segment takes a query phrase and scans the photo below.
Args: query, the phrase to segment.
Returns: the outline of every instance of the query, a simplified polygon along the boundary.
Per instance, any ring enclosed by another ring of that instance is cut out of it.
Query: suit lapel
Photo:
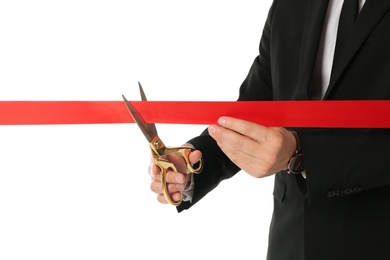
[[[293,99],[309,99],[308,88],[310,83],[311,77],[315,62],[320,39],[324,20],[326,13],[328,4],[328,0],[309,0],[308,7],[303,36],[301,50],[300,64],[299,75],[299,80]]]
[[[330,82],[327,90],[323,99],[327,99],[334,88],[335,85],[346,68],[353,58],[376,25],[390,7],[390,0],[367,0],[358,17],[356,21],[353,29],[349,38],[345,44],[349,48],[345,48],[340,55],[338,61],[335,63],[333,65]]]

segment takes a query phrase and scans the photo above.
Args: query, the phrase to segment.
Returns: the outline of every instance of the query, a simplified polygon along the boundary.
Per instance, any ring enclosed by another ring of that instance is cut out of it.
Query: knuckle
[[[275,134],[274,138],[273,136],[273,141],[274,147],[277,147],[275,148],[280,149],[282,146],[283,148],[284,140],[284,139],[282,135],[280,134]]]
[[[244,137],[242,136],[238,136],[238,137],[234,139],[233,144],[233,148],[238,149],[242,148],[243,146],[244,141],[243,140]],[[237,152],[236,150],[235,152]]]
[[[159,193],[160,192],[158,183],[154,181],[152,182],[151,182],[150,186],[150,190],[155,193]]]
[[[178,185],[179,184],[184,184],[186,182],[187,178],[184,174],[179,173],[175,178],[175,179]]]
[[[176,183],[180,178],[180,174],[176,172],[172,171],[168,171],[166,175],[166,179],[167,183]]]
[[[181,194],[178,192],[176,192],[170,195],[172,200],[175,201],[179,201],[181,198]]]
[[[284,130],[277,128],[273,128],[272,131],[269,132],[269,136],[270,140],[276,148],[277,147],[281,147],[285,141],[284,134],[281,132]]]
[[[171,193],[181,191],[184,189],[184,185],[182,184],[169,184],[168,187],[169,192]]]
[[[231,128],[234,131],[246,136],[252,136],[255,131],[256,131],[255,124],[252,123],[247,121],[239,120],[235,120],[231,125],[230,129]]]
[[[177,185],[175,184],[169,184],[167,185],[168,193],[172,193],[176,191],[177,191]]]
[[[160,171],[160,167],[158,165],[154,164],[153,164],[149,167],[151,167],[151,173],[153,177],[155,177],[159,175],[161,170]]]
[[[240,129],[240,133],[241,133],[246,136],[250,136],[252,134],[254,130],[252,124],[246,123],[247,124],[242,124]]]
[[[158,202],[163,204],[167,204],[168,203],[165,198],[164,195],[160,194],[157,196],[157,198]]]

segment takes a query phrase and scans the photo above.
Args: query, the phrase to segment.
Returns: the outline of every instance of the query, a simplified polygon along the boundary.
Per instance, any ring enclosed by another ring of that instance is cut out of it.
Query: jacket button
[[[347,195],[351,194],[353,191],[354,190],[350,188],[346,188],[344,191],[344,194]]]
[[[339,196],[343,195],[344,191],[340,189],[341,190],[337,190],[335,195],[338,196]]]
[[[354,187],[353,189],[353,193],[359,193],[362,189],[359,187]]]
[[[327,197],[329,198],[333,198],[336,194],[337,193],[333,190],[329,191],[328,190]]]

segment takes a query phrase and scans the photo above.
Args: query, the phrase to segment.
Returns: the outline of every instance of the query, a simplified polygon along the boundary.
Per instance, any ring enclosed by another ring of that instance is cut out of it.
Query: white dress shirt
[[[329,0],[327,12],[322,30],[322,33],[317,55],[316,62],[313,72],[312,80],[311,85],[316,84],[315,89],[322,89],[321,96],[316,96],[311,98],[318,99],[322,99],[327,89],[330,79],[333,61],[336,42],[338,26],[340,16],[342,7],[344,1],[340,0]],[[359,11],[362,8],[366,0],[359,0]]]

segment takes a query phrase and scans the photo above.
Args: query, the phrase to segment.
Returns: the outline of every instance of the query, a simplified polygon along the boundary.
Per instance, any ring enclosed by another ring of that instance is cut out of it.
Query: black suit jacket
[[[305,159],[307,180],[299,176],[292,176],[282,172],[275,174],[274,209],[269,238],[268,259],[272,260],[369,259],[390,259],[390,129],[297,129]],[[270,10],[263,32],[259,50],[259,56],[255,59],[247,77],[241,86],[239,100],[309,100],[309,88],[323,24],[328,4],[328,0],[275,0]],[[361,100],[390,99],[390,0],[368,0],[359,15],[345,48],[334,63],[329,85],[324,100]],[[223,180],[232,177],[239,169],[221,151],[206,131],[190,142],[204,153],[205,167],[202,173],[195,176],[195,189],[194,198],[191,204],[187,202],[178,207],[179,211],[190,208]]]

